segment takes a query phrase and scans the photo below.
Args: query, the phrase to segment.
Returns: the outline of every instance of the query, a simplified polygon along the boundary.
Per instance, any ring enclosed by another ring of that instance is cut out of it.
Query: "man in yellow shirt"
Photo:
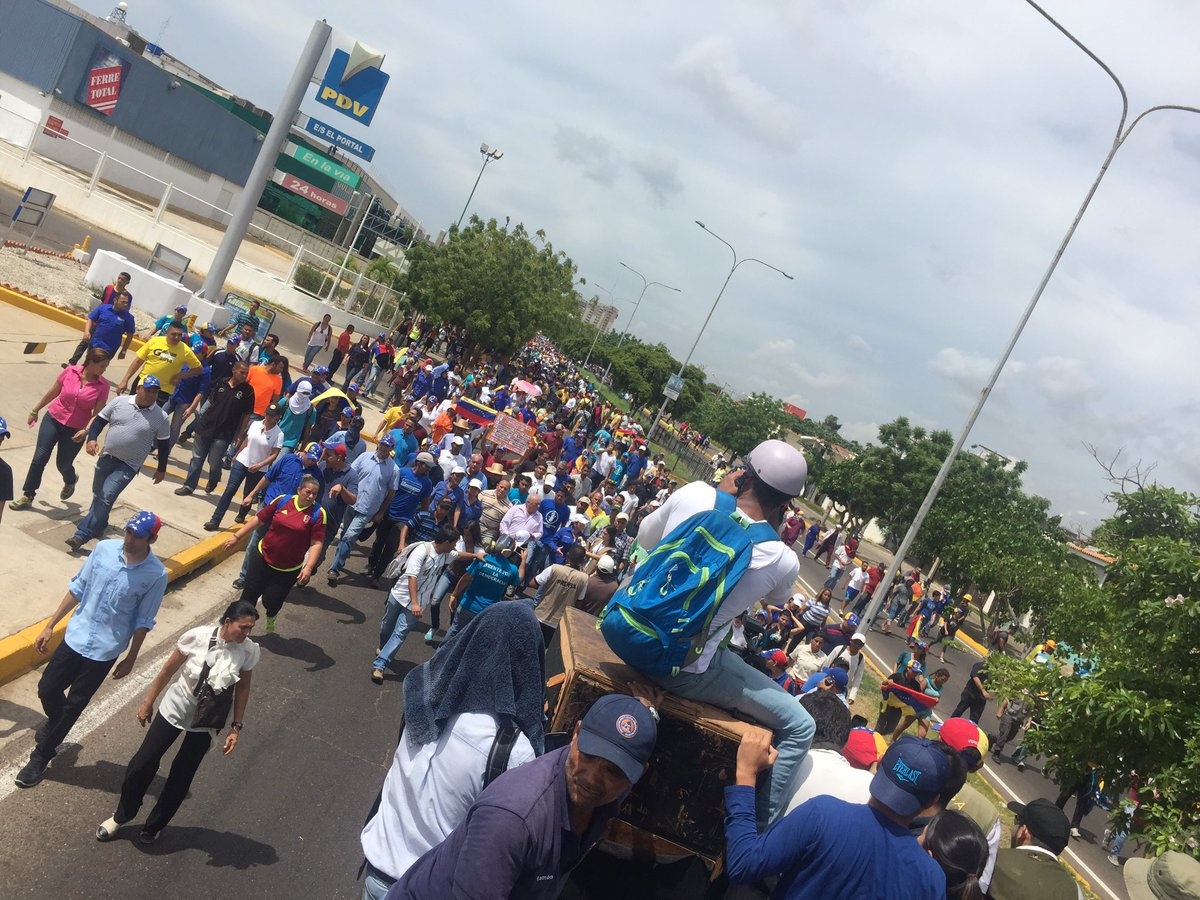
[[[117,393],[124,393],[136,374],[139,381],[150,376],[156,377],[160,384],[157,402],[160,406],[166,403],[178,382],[182,379],[197,377],[202,374],[202,365],[199,359],[187,344],[182,341],[183,329],[179,323],[171,322],[165,334],[149,338],[137,352],[126,373],[117,386]]]

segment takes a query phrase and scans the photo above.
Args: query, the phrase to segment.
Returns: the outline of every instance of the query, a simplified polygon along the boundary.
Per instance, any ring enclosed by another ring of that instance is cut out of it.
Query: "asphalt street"
[[[385,595],[349,581],[332,590],[321,575],[309,589],[294,589],[273,635],[264,634],[260,625],[253,636],[264,652],[255,673],[244,733],[236,752],[224,758],[215,744],[200,768],[188,800],[154,846],[140,845],[136,827],[126,827],[111,844],[95,841],[95,828],[113,811],[125,767],[143,736],[134,714],[149,680],[157,671],[166,653],[142,660],[126,682],[109,682],[93,701],[92,715],[81,721],[40,785],[26,791],[14,787],[12,777],[31,749],[33,738],[14,742],[0,765],[0,819],[6,823],[6,840],[0,843],[0,880],[5,898],[94,898],[99,896],[209,898],[222,896],[351,898],[362,894],[355,875],[362,857],[357,835],[381,785],[397,736],[404,674],[430,653],[419,632],[409,639],[381,687],[368,679]],[[169,755],[141,813],[147,815],[165,777]],[[212,596],[211,622],[236,593]],[[223,564],[231,581],[241,561],[237,557]],[[352,555],[350,571],[362,567]],[[0,690],[0,701],[13,686]]]
[[[1120,871],[1109,863],[1099,845],[1108,820],[1108,813],[1095,807],[1084,819],[1080,828],[1083,838],[1072,840],[1065,857],[1089,882],[1096,893],[1106,900],[1124,900],[1128,897]],[[1058,786],[1042,775],[1040,757],[1031,757],[1024,772],[1019,772],[1008,756],[1019,745],[1019,740],[1009,744],[1003,757],[990,756],[982,774],[1007,801],[1027,802],[1039,797],[1056,800],[1059,792]],[[938,719],[945,718],[955,708],[973,665],[980,660],[974,652],[949,651],[944,664],[932,653],[927,660],[927,672],[945,666],[951,673],[934,713]],[[898,629],[891,636],[873,630],[867,638],[872,661],[884,672],[892,671],[897,658],[905,648],[905,637]],[[808,558],[801,558],[801,578],[813,594],[819,591],[828,575],[827,567]],[[989,701],[979,723],[990,736],[995,734],[999,701]],[[1125,847],[1125,857],[1137,849],[1132,839]],[[1074,813],[1074,799],[1069,799],[1066,806],[1068,817]],[[841,587],[835,593],[836,609],[840,609]]]

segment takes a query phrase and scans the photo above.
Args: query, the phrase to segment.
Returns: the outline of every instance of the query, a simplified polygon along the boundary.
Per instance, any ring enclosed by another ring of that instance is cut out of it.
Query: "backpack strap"
[[[754,544],[763,543],[781,539],[775,529],[765,522],[754,522],[745,527],[749,537]],[[715,509],[720,512],[732,516],[736,511],[736,499],[733,495],[717,489]]]
[[[494,779],[507,770],[512,750],[520,733],[518,728],[513,722],[506,722],[500,726],[490,749],[485,767],[482,786],[486,788]]]

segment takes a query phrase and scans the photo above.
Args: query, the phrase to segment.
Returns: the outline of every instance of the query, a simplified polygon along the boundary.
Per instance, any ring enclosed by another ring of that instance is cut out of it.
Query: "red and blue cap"
[[[619,767],[631,784],[637,784],[656,746],[657,725],[648,708],[630,695],[609,694],[596,701],[584,716],[577,737],[579,752],[608,760]]]
[[[126,525],[125,530],[133,533],[137,538],[150,538],[157,535],[162,525],[162,520],[154,513],[147,511],[142,511],[135,514]]]

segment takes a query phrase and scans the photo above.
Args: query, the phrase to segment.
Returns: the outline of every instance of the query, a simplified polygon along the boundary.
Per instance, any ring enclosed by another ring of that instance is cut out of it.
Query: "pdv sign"
[[[339,111],[364,125],[369,125],[389,79],[388,75],[380,70],[384,55],[356,43],[351,54],[339,49],[333,50],[325,75],[318,87],[315,100]]]

